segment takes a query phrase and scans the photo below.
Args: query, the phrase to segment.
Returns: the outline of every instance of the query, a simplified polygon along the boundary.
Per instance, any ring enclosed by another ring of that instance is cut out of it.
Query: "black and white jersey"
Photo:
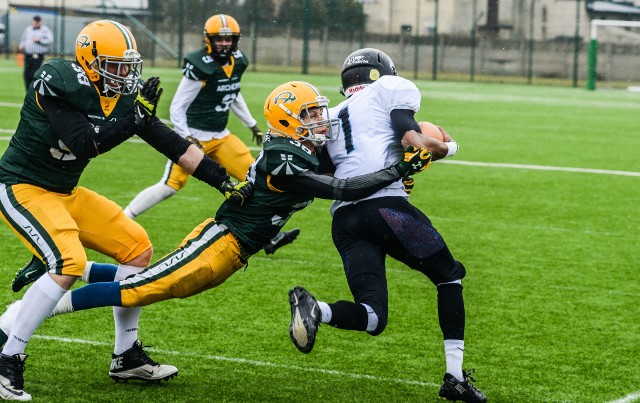
[[[329,117],[340,119],[339,137],[334,141],[328,142],[326,146],[332,161],[336,168],[334,176],[338,178],[346,178],[377,171],[398,162],[402,157],[403,148],[400,142],[402,134],[395,133],[392,127],[390,112],[397,109],[407,109],[416,112],[420,109],[421,94],[415,84],[408,80],[397,76],[384,76],[329,110]],[[378,191],[365,199],[391,196],[408,197],[400,180]],[[358,202],[335,201],[332,207],[332,211],[344,205]]]

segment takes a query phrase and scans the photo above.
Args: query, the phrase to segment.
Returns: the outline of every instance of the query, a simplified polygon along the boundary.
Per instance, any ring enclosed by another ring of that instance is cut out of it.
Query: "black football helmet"
[[[377,80],[380,77],[386,75],[397,75],[396,69],[393,62],[390,57],[380,50],[373,48],[363,48],[352,53],[346,58],[343,64],[341,76],[342,86],[339,91],[347,97],[358,91]]]

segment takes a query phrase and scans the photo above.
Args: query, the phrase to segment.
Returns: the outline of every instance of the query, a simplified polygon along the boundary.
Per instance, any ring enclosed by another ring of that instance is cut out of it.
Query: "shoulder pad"
[[[316,171],[319,164],[317,157],[308,149],[295,140],[280,137],[274,138],[264,145],[264,153],[266,161],[266,169],[268,173],[275,176],[288,175],[295,175],[308,170]]]
[[[193,80],[206,80],[208,76],[212,75],[219,66],[211,56],[206,51],[206,49],[202,49],[190,53],[184,58],[184,62],[182,71],[184,76]]]
[[[91,87],[91,83],[88,77],[82,68],[76,62],[60,59],[51,59],[42,65],[35,74],[36,78],[33,84],[34,88],[40,95],[51,96],[65,97],[65,94],[73,93],[84,87]]]
[[[384,100],[381,102],[385,103],[388,111],[395,109],[410,109],[416,112],[420,109],[420,104],[422,96],[420,91],[414,83],[404,78],[397,76],[383,76],[371,85],[372,86],[382,90],[384,94]]]
[[[232,54],[234,58],[236,63],[240,63],[246,66],[247,66],[249,65],[249,61],[247,56],[239,50],[238,50]]]

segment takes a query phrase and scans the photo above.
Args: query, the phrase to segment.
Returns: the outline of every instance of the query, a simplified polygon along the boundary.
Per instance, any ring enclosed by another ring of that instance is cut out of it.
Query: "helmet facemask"
[[[295,134],[287,133],[277,129],[267,122],[270,132],[283,136],[293,138],[299,141],[309,140],[316,147],[323,146],[327,142],[335,139],[337,132],[336,128],[338,123],[337,119],[329,119],[328,105],[329,101],[326,97],[319,95],[314,101],[302,104],[298,111],[293,111],[287,108],[283,102],[277,105],[299,125],[295,128],[291,127]],[[283,126],[288,127],[289,121],[279,121]],[[321,115],[322,119],[318,119]]]
[[[229,61],[232,53],[238,51],[238,45],[241,35],[240,26],[234,18],[228,15],[222,14],[211,16],[206,22],[203,31],[203,37],[207,51],[216,61],[219,65],[226,65]],[[218,50],[215,42],[216,38],[219,40],[223,38],[231,40],[231,44],[222,46]]]
[[[133,49],[128,49],[123,52],[123,57],[108,55],[97,55],[95,59],[89,63],[89,67],[95,72],[101,76],[102,84],[102,92],[107,96],[115,96],[119,94],[128,95],[135,93],[138,89],[139,82],[141,77],[143,62],[139,53]]]

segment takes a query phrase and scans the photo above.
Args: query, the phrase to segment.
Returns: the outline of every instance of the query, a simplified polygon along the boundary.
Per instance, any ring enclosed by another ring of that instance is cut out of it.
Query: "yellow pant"
[[[194,295],[221,284],[234,273],[245,265],[247,256],[243,256],[239,245],[236,239],[224,225],[216,224],[213,219],[207,219],[190,233],[183,241],[179,248],[167,255],[145,270],[120,282],[121,299],[123,307],[142,306],[173,298],[184,298]]]
[[[122,263],[134,259],[152,246],[145,230],[133,220],[127,217],[116,203],[84,187],[78,187],[70,194],[55,193],[36,186],[26,184],[10,185],[0,184],[0,215],[4,221],[32,253],[37,256],[55,273],[64,275],[81,276],[87,261],[85,247],[97,251]]]
[[[230,134],[221,139],[215,139],[201,142],[205,154],[225,168],[229,175],[233,177],[238,181],[243,181],[248,170],[254,160],[248,148],[239,138],[232,134]],[[168,161],[161,182],[178,191],[185,186],[190,175],[179,166]]]

